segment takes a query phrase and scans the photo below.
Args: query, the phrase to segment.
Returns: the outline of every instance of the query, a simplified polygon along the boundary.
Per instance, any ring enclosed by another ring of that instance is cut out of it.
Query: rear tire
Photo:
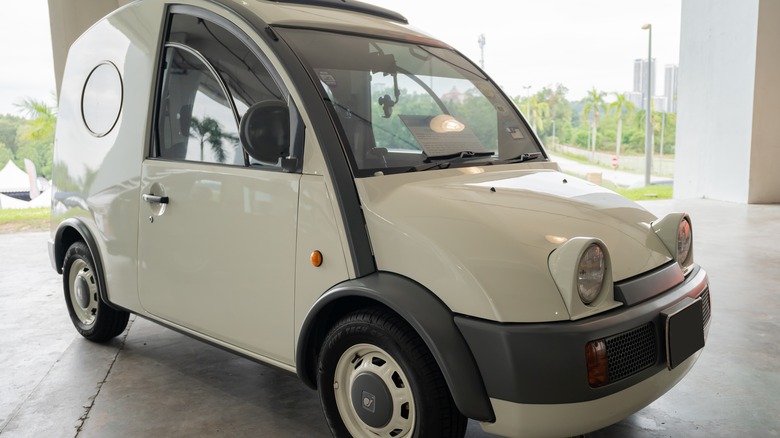
[[[100,286],[94,266],[93,257],[85,243],[79,241],[72,244],[65,254],[63,266],[63,287],[66,304],[71,319],[77,331],[88,340],[96,342],[105,342],[121,334],[126,327],[129,319],[129,313],[125,311],[115,310],[102,301]]]
[[[457,410],[445,380],[434,358],[418,334],[400,317],[383,309],[365,309],[348,314],[335,324],[324,341],[319,359],[317,377],[320,397],[324,413],[333,435],[337,437],[422,437],[464,437],[468,420]]]

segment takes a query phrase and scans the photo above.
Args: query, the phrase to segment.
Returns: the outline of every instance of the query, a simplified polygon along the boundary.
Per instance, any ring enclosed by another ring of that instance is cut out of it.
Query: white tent
[[[30,181],[27,173],[17,167],[10,159],[5,166],[0,172],[0,193],[19,192],[30,192]]]
[[[4,195],[0,192],[0,209],[23,209],[30,208],[30,202],[21,200],[8,196]]]
[[[46,190],[37,197],[28,202],[30,208],[35,208],[44,207],[49,208],[51,205],[51,190]]]

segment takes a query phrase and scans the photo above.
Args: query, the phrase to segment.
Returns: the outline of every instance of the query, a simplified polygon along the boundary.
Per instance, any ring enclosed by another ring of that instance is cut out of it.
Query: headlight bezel
[[[652,223],[652,229],[660,239],[675,262],[677,262],[684,275],[690,273],[694,265],[693,224],[688,214],[684,213],[670,213],[661,219]]]
[[[614,299],[614,288],[610,255],[606,245],[600,239],[589,237],[576,237],[568,240],[552,252],[548,258],[548,266],[553,279],[567,308],[571,320],[577,320],[623,305]],[[597,294],[587,305],[581,297],[579,291],[579,269],[584,255],[593,245],[597,246],[603,257],[603,277]]]

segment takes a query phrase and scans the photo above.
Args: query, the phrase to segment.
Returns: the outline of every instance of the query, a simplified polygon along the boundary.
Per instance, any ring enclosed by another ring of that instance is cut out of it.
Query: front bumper
[[[496,425],[503,421],[516,420],[506,416],[507,404],[516,406],[519,411],[525,406],[535,405],[544,410],[545,404],[552,411],[556,410],[554,405],[579,406],[595,400],[601,406],[605,400],[620,399],[623,405],[609,408],[626,414],[614,420],[614,413],[607,409],[602,416],[604,420],[614,422],[640,409],[672,387],[692,365],[698,353],[670,371],[667,367],[663,311],[689,297],[702,299],[705,337],[708,331],[710,315],[708,278],[704,270],[697,267],[682,282],[639,303],[630,303],[606,313],[577,321],[525,324],[504,324],[456,315],[455,321],[467,341],[478,364],[484,383],[497,415]],[[613,350],[608,352],[610,359],[610,382],[603,387],[591,388],[588,382],[585,348],[587,343],[598,339],[612,340]],[[652,388],[664,387],[663,392],[645,391],[651,398],[643,396],[641,383],[650,380],[657,381]],[[669,274],[667,269],[645,276],[644,285],[662,284],[652,278]],[[625,396],[609,397],[626,391],[633,394],[629,398],[635,401],[626,406]],[[499,415],[499,411],[504,411],[504,420]],[[518,411],[514,417],[524,416]]]

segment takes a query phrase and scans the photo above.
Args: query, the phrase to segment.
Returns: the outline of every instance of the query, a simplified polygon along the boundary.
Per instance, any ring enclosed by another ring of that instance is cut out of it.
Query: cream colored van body
[[[130,4],[93,25],[70,48],[62,86],[55,146],[50,254],[54,268],[62,274],[66,301],[76,329],[89,340],[105,341],[123,332],[130,312],[249,358],[295,373],[319,393],[333,435],[372,436],[463,436],[467,417],[478,420],[486,431],[505,436],[571,436],[602,428],[636,412],[673,387],[695,363],[710,326],[708,275],[693,261],[691,219],[683,213],[658,219],[640,206],[608,190],[559,172],[518,110],[486,74],[447,45],[409,26],[401,15],[360,3],[323,0],[269,1],[144,0]]]

